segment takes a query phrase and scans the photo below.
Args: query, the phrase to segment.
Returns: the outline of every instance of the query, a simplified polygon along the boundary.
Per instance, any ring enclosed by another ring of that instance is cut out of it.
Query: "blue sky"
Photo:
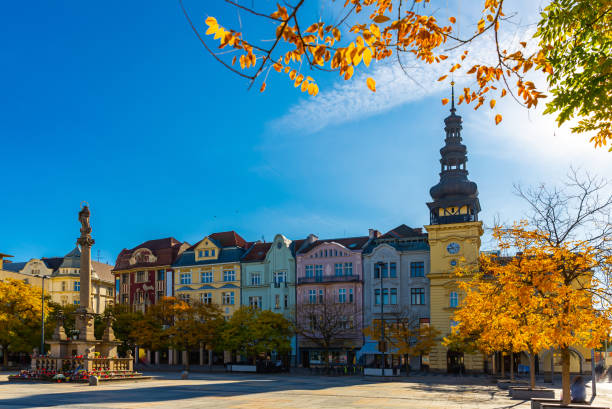
[[[10,3],[0,16],[0,36],[4,38],[0,114],[0,145],[4,174],[0,206],[0,252],[14,255],[14,261],[64,255],[71,250],[78,235],[77,213],[82,200],[91,204],[95,257],[113,264],[118,252],[149,239],[171,236],[193,243],[212,231],[236,230],[248,240],[271,239],[280,232],[295,240],[313,232],[321,237],[366,234],[369,227],[385,231],[402,223],[418,227],[428,223],[428,189],[438,181],[439,149],[443,144],[443,119],[449,112],[439,101],[449,94],[445,84],[434,82],[443,67],[414,70],[416,82],[405,77],[394,67],[379,63],[370,74],[378,81],[375,96],[366,89],[363,73],[356,74],[356,81],[345,83],[334,76],[318,77],[322,91],[316,99],[298,93],[282,75],[270,74],[267,92],[247,91],[247,83],[220,67],[202,48],[185,21],[177,2],[126,2],[37,1]],[[491,111],[459,108],[464,118],[464,142],[468,146],[470,178],[478,183],[482,208],[481,219],[490,224],[496,216],[508,221],[521,218],[526,208],[512,193],[512,183],[559,182],[571,164],[604,176],[612,171],[611,155],[602,150],[594,151],[582,137],[571,136],[566,129],[556,129],[551,118],[527,112],[508,101],[499,104],[505,121],[494,127]],[[223,13],[221,2],[186,2],[199,28],[208,13],[233,22],[236,16]],[[537,16],[526,1],[519,4],[526,16]],[[265,36],[265,26],[257,26],[254,31]],[[528,19],[521,21],[521,29],[529,30]],[[519,29],[507,41],[518,41]]]

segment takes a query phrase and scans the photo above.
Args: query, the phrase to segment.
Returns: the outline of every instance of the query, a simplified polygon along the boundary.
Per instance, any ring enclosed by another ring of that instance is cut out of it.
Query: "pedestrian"
[[[579,375],[574,378],[574,379],[570,387],[571,401],[573,403],[584,403],[586,400],[586,387],[583,378]]]

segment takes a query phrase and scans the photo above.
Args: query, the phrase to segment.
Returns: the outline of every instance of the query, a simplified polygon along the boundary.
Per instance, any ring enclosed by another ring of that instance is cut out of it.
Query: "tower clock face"
[[[446,250],[447,248],[448,253],[452,254],[456,254],[458,253],[460,249],[460,245],[459,244],[455,242],[451,242],[447,247]]]

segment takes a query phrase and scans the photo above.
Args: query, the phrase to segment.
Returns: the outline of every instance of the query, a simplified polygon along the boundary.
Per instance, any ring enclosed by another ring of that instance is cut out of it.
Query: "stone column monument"
[[[81,223],[80,236],[77,240],[77,244],[81,247],[80,266],[80,305],[77,311],[77,328],[79,331],[79,339],[86,341],[95,341],[93,319],[93,312],[91,304],[91,248],[95,241],[91,238],[91,227],[89,222],[90,216],[90,212],[88,207],[85,203],[78,215],[79,222]]]

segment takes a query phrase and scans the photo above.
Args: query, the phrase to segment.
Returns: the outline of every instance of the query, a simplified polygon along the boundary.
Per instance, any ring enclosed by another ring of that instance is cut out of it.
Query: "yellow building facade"
[[[220,306],[224,316],[229,317],[240,307],[241,293],[241,268],[240,259],[250,245],[236,233],[231,232],[214,233],[206,237],[185,251],[173,265],[175,294],[179,298],[192,302],[214,303]]]

